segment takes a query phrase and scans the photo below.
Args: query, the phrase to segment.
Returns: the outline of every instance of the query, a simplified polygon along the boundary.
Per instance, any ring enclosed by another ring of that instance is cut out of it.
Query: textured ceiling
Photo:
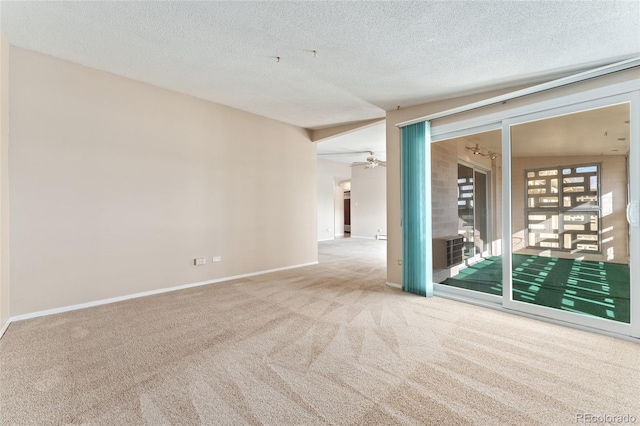
[[[12,44],[303,127],[316,128],[381,117],[388,109],[518,84],[543,81],[568,72],[640,55],[640,1],[541,2],[516,1],[325,2],[21,2],[1,1],[1,29]]]

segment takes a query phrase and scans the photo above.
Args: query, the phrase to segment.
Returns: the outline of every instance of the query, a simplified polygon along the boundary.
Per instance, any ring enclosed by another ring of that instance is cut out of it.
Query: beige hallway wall
[[[381,234],[386,235],[387,223],[386,212],[386,167],[380,166],[370,169],[365,169],[364,166],[352,167],[351,192],[351,237],[375,238],[377,234]]]
[[[316,162],[315,149],[304,129],[162,89],[12,46],[10,67],[11,111],[10,161],[11,231],[11,316],[236,275],[314,262],[317,258]],[[206,266],[192,266],[195,257],[207,257]],[[211,263],[212,256],[222,256],[222,262]]]

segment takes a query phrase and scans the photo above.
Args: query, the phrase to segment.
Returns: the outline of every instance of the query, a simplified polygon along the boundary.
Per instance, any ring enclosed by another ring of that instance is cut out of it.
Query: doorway
[[[344,194],[344,237],[346,238],[351,236],[351,191],[345,191]]]
[[[489,181],[488,172],[468,163],[458,162],[458,174],[457,178],[458,190],[458,215],[459,227],[458,234],[464,237],[464,245],[463,260],[473,261],[489,255],[489,235],[488,212]]]

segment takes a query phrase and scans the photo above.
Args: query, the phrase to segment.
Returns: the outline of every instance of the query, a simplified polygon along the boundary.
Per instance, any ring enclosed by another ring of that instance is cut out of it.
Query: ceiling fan
[[[372,169],[380,165],[386,167],[386,163],[385,161],[381,161],[375,157],[374,152],[372,151],[368,151],[369,155],[366,159],[365,162],[356,162],[352,163],[351,167],[363,165],[365,169]]]
[[[386,161],[382,161],[378,159],[375,155],[373,151],[355,151],[351,152],[324,153],[318,154],[319,155],[344,155],[365,154],[369,154],[367,158],[366,158],[364,162],[353,162],[350,167],[359,166],[364,166],[365,169],[372,169],[378,166],[382,166],[386,167]]]

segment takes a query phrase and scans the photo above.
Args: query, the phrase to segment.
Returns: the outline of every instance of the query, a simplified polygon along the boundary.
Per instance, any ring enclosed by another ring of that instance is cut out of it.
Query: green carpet
[[[612,263],[576,260],[514,254],[513,259],[513,292],[515,300],[613,320],[626,323],[630,323],[630,274],[628,265]],[[502,256],[496,256],[484,260],[463,270],[456,276],[445,280],[442,284],[491,294],[502,295]]]

